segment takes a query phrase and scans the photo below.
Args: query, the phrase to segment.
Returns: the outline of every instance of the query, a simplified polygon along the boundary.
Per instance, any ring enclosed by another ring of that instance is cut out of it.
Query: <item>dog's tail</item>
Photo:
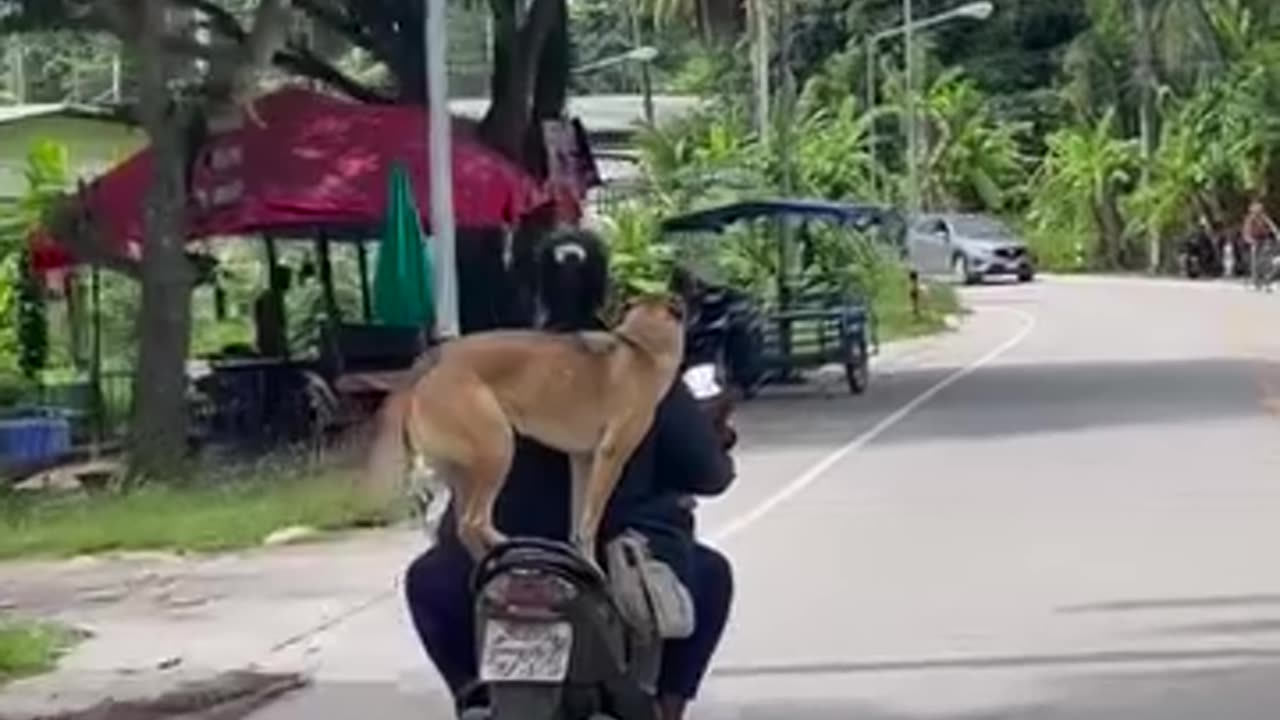
[[[373,438],[364,472],[359,477],[357,491],[362,500],[372,507],[386,508],[395,501],[402,490],[408,467],[406,444],[406,423],[411,408],[412,388],[404,388],[388,395],[383,402],[375,421]]]
[[[386,508],[402,496],[408,471],[407,426],[416,387],[419,380],[433,369],[439,360],[439,348],[433,348],[419,357],[400,385],[385,397],[374,421],[373,436],[364,473],[358,479],[357,494],[377,508]]]

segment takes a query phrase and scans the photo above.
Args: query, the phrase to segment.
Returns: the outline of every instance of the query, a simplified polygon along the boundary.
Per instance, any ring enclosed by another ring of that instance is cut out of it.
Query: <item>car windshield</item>
[[[984,239],[1009,239],[1014,237],[1012,231],[1005,225],[999,221],[992,218],[980,216],[968,216],[954,219],[953,224],[957,232],[965,236]]]

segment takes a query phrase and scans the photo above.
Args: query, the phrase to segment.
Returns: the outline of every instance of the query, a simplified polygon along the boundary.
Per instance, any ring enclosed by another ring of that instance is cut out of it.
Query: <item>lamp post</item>
[[[912,0],[902,0],[904,22],[900,25],[869,35],[866,41],[866,92],[868,109],[875,104],[875,47],[880,41],[899,35],[904,35],[906,102],[906,118],[908,190],[907,207],[910,216],[919,211],[919,191],[916,147],[917,143],[914,70],[914,34],[956,19],[985,20],[993,14],[995,7],[991,0],[976,0],[916,21],[913,16]],[[868,153],[874,157],[876,147],[876,137],[873,125],[868,132]]]
[[[652,46],[641,45],[633,48],[627,52],[604,58],[573,68],[571,72],[576,75],[586,74],[629,62],[641,64],[641,83],[644,117],[647,124],[653,125],[655,121],[655,111],[651,77],[649,66],[659,55],[658,49]]]
[[[651,63],[658,57],[659,53],[657,48],[650,46],[639,46],[631,49],[626,52],[597,60],[573,68],[572,73],[577,74],[585,74],[628,62]]]

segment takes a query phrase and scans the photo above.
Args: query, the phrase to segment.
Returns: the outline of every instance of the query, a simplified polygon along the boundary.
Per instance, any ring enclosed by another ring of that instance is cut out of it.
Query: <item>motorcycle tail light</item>
[[[557,607],[574,599],[577,595],[577,590],[572,584],[557,576],[540,573],[529,573],[525,574],[512,572],[499,576],[485,586],[484,595],[487,600],[498,605],[507,606]]]

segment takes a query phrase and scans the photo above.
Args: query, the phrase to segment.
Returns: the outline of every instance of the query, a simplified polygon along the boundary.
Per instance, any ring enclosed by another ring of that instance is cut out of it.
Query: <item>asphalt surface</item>
[[[1274,720],[1280,707],[1280,570],[1271,551],[1280,543],[1280,301],[1236,286],[1085,278],[965,290],[972,314],[955,333],[893,348],[878,364],[869,394],[851,399],[838,376],[811,388],[772,392],[742,408],[738,482],[725,497],[703,505],[700,532],[733,558],[738,593],[730,628],[693,719],[1034,720]],[[251,660],[269,669],[308,670],[316,685],[255,714],[255,720],[446,719],[449,707],[407,624],[395,579],[422,539],[405,533],[376,535],[342,545],[309,546],[209,560],[8,569],[16,605],[83,621],[99,634],[63,663],[70,685],[99,676],[118,683],[122,667],[150,667],[171,654],[193,669],[235,667]],[[125,586],[116,602],[64,589]]]
[[[1238,287],[1084,280],[973,289],[966,296],[978,313],[958,336],[944,341],[915,366],[889,372],[866,402],[787,400],[753,418],[752,441],[844,454],[788,485],[793,473],[752,468],[738,493],[767,505],[753,514],[734,497],[707,510],[707,526],[734,559],[740,585],[733,624],[698,716],[708,718],[866,718],[876,720],[935,718],[1122,719],[1275,718],[1280,706],[1280,573],[1268,558],[1280,535],[1280,430],[1275,413],[1280,380],[1280,298],[1248,294]]]

